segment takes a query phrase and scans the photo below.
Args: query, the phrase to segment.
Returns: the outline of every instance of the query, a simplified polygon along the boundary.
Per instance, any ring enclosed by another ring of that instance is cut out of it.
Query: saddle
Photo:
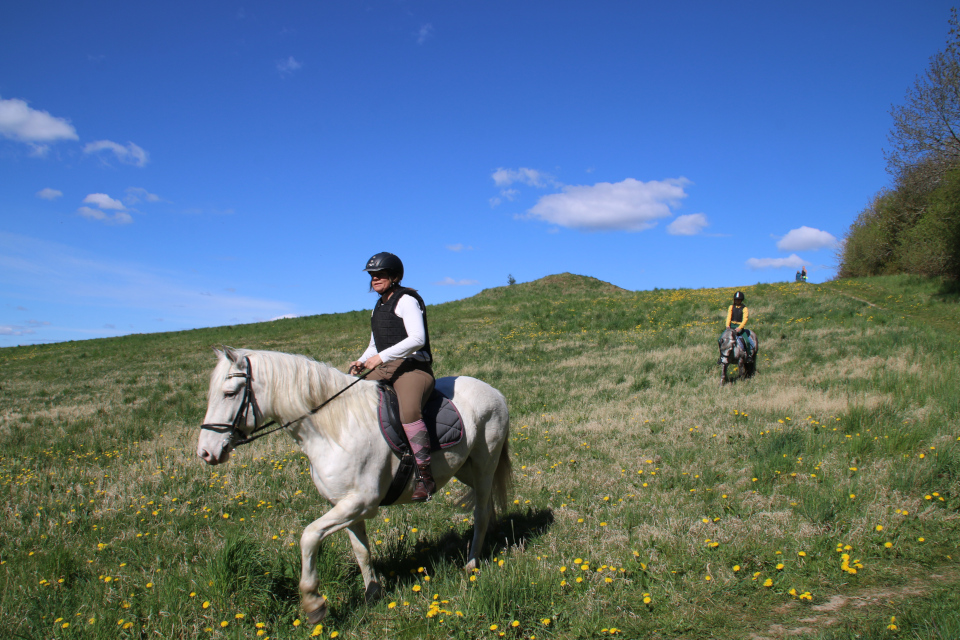
[[[400,465],[386,495],[381,502],[381,506],[393,504],[400,496],[407,485],[416,465],[412,451],[399,418],[399,403],[393,387],[381,380],[378,385],[378,423],[384,439],[400,460]],[[454,446],[462,440],[464,428],[459,412],[451,400],[435,389],[422,410],[422,417],[427,429],[430,441],[430,450],[435,451]]]

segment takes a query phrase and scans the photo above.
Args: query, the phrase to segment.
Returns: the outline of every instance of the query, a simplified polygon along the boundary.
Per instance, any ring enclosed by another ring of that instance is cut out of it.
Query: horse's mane
[[[284,421],[294,420],[310,412],[339,391],[356,381],[354,377],[343,373],[328,364],[320,362],[306,356],[273,351],[237,349],[238,355],[251,357],[254,378],[267,386],[273,413]],[[311,417],[310,422],[325,434],[338,441],[342,428],[350,422],[350,418],[359,419],[360,425],[375,424],[375,413],[378,400],[375,383],[359,382]]]

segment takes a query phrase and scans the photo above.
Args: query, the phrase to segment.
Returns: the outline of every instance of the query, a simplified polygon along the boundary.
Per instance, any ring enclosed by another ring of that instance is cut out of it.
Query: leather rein
[[[274,420],[260,425],[263,416],[256,399],[252,385],[253,380],[252,367],[249,357],[245,355],[246,371],[228,374],[226,378],[245,377],[244,391],[241,403],[231,423],[205,423],[200,425],[201,430],[207,430],[219,433],[230,433],[228,447],[233,448],[247,444],[267,435],[284,429],[298,422],[315,414],[340,395],[365,378],[373,369],[366,370],[353,382],[304,415],[267,431],[263,430],[278,423]],[[254,417],[254,428],[248,436],[240,427],[247,423],[251,409]]]

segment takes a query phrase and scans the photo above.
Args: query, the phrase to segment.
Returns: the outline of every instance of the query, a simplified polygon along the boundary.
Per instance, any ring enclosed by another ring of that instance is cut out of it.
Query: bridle
[[[219,433],[229,433],[227,448],[235,448],[241,445],[247,444],[267,435],[284,429],[316,413],[330,402],[366,377],[373,369],[366,370],[353,382],[304,415],[268,431],[263,430],[278,423],[274,420],[260,425],[263,416],[256,399],[252,384],[253,380],[252,367],[249,357],[245,355],[246,371],[235,372],[227,375],[227,379],[241,377],[245,378],[244,391],[241,403],[231,423],[205,423],[200,425],[201,430],[207,430]],[[251,409],[254,417],[254,428],[248,435],[241,429],[241,425],[247,425]]]

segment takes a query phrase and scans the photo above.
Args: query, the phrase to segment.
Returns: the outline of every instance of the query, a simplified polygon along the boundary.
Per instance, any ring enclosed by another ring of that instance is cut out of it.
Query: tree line
[[[893,177],[892,186],[876,194],[847,231],[839,256],[838,277],[855,277],[901,273],[960,278],[960,21],[955,7],[951,12],[949,35],[946,48],[933,56],[927,69],[907,92],[904,104],[891,108],[893,125],[888,136],[889,148],[885,153],[888,171]]]

